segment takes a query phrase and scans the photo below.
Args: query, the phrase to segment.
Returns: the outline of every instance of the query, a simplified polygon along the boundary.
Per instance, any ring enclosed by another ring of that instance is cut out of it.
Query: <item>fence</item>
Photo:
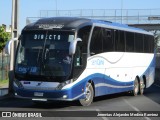
[[[9,79],[8,78],[9,64],[9,56],[4,54],[2,53],[4,52],[0,53],[0,81],[5,80]]]
[[[26,21],[27,24],[34,22],[38,19],[40,18],[51,17],[56,17],[54,16],[60,17],[64,16],[73,17],[79,17],[88,18],[104,20],[121,23],[126,24],[156,24],[160,22],[160,9],[84,9],[80,10],[41,10],[40,13],[39,17],[28,17]]]

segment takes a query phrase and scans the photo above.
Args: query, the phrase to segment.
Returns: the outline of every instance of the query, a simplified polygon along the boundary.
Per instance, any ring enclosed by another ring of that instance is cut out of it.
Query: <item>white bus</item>
[[[83,106],[87,106],[91,104],[94,97],[110,94],[124,92],[132,92],[132,95],[143,94],[144,89],[150,87],[154,81],[155,69],[154,40],[153,34],[141,29],[136,28],[121,24],[98,20],[80,18],[64,17],[55,17],[51,18],[47,18],[41,19],[34,23],[27,25],[22,31],[17,50],[14,69],[14,85],[15,97],[22,98],[31,99],[34,101],[42,101],[57,100],[68,101],[79,100]]]

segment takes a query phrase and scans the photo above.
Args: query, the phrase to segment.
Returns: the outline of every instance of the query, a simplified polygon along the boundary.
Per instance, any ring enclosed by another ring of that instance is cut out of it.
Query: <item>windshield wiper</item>
[[[40,75],[42,75],[42,69],[44,69],[45,68],[44,63],[44,56],[46,60],[46,55],[44,54],[46,49],[46,44],[47,38],[46,36],[45,38],[44,43],[42,51],[42,62],[41,60],[42,64],[40,64]],[[47,36],[48,35],[48,31],[47,30],[46,35]]]
[[[49,51],[48,47],[47,49],[46,47],[45,56],[45,61],[47,58],[47,54]]]
[[[43,47],[42,56],[42,63],[44,60],[44,51],[45,53],[46,45],[47,37],[46,37],[45,38]],[[47,30],[46,36],[47,36],[48,35],[48,31]]]
[[[41,48],[40,50],[39,48],[37,59],[37,65],[39,63],[40,55]]]

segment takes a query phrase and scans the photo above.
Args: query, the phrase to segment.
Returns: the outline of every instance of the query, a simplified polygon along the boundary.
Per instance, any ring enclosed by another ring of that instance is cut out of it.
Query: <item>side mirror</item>
[[[18,38],[14,38],[10,40],[6,43],[4,50],[5,50],[5,54],[6,54],[10,55],[11,49],[11,45],[15,42],[13,41],[18,41]]]
[[[78,41],[82,41],[82,39],[80,38],[76,38],[75,40],[71,41],[69,48],[69,55],[74,55],[76,50],[77,43]]]

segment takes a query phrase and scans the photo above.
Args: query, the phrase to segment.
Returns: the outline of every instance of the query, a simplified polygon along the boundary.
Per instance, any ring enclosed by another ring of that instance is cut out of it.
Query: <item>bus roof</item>
[[[40,19],[34,23],[32,23],[26,26],[24,29],[55,29],[70,30],[75,30],[83,26],[87,25],[91,25],[93,24],[90,19],[81,18],[71,17],[52,17],[50,18],[44,18]]]
[[[146,34],[153,35],[153,34],[142,29],[137,28],[128,26],[128,25],[117,23],[107,21],[91,19],[84,18],[72,17],[53,17],[49,18],[44,18],[40,19],[35,22],[28,25],[23,29],[25,30],[29,30],[46,29],[54,29],[71,30],[75,30],[87,25],[91,25],[103,27],[114,29],[128,31],[133,32]]]

